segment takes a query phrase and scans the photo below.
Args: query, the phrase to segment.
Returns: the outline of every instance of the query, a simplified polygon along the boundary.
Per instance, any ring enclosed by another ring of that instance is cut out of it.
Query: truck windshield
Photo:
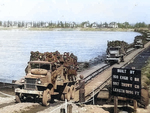
[[[118,48],[110,48],[111,51],[118,51],[120,49]]]
[[[50,70],[50,65],[48,64],[36,64],[32,63],[31,65],[31,69],[40,68],[38,69],[43,69]]]
[[[142,41],[142,39],[137,39],[137,41]]]

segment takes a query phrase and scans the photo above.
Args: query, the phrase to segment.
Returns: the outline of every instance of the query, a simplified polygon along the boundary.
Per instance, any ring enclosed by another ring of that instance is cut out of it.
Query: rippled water
[[[105,53],[107,45],[107,40],[121,40],[125,41],[129,43],[132,43],[136,35],[139,35],[139,33],[133,32],[113,32],[93,31],[95,32],[87,31],[36,31],[0,31],[0,79],[7,79],[14,80],[23,77],[25,74],[24,70],[29,60],[30,55],[30,51],[49,52],[55,52],[57,49],[62,55],[64,52],[68,52],[73,53],[78,57],[78,61],[83,62],[83,61],[87,61]]]

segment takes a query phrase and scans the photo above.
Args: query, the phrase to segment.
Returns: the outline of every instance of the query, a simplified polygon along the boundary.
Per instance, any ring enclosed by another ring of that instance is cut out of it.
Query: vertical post
[[[65,113],[65,109],[63,108],[61,108],[60,111],[60,113]]]
[[[114,113],[118,113],[117,109],[118,105],[118,97],[116,96],[114,96]]]
[[[66,113],[67,113],[67,99],[65,99],[65,109]]]
[[[72,106],[73,105],[69,104],[67,106],[67,111],[68,113],[72,113]]]
[[[134,111],[138,110],[137,109],[137,101],[136,100],[132,100],[134,101]]]
[[[95,104],[94,97],[94,88],[93,91],[93,106]]]

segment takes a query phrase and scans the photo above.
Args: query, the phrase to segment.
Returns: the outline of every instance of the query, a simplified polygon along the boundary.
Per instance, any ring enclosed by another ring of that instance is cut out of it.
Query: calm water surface
[[[78,61],[88,61],[96,57],[105,53],[107,45],[107,40],[121,40],[125,41],[129,43],[132,43],[136,35],[139,35],[139,33],[133,32],[108,32],[100,31],[96,32],[86,31],[0,31],[0,80],[4,79],[15,80],[20,78],[24,76],[25,74],[24,70],[30,57],[30,52],[32,51],[47,52],[55,52],[57,49],[62,55],[64,52],[68,52],[73,53],[78,57]]]

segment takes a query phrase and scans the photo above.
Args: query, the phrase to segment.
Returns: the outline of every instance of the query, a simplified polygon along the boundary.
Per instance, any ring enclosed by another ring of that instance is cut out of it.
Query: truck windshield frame
[[[118,51],[120,49],[118,48],[111,48],[108,50],[114,51]]]
[[[34,61],[36,62],[29,62],[29,63],[31,67],[31,69],[37,69],[35,68],[42,69],[51,70],[51,63],[47,62],[38,62]]]

